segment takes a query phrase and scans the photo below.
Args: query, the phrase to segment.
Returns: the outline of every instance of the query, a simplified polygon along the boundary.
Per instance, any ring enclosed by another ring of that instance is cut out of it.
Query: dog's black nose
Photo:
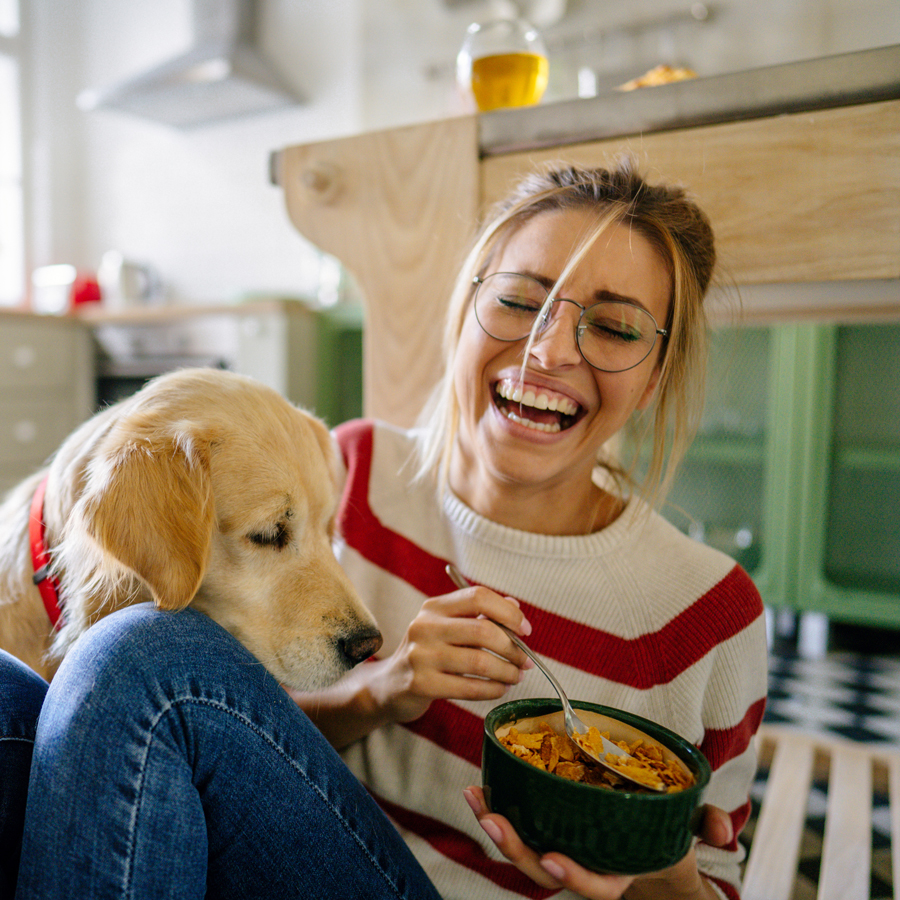
[[[382,647],[383,641],[381,633],[376,629],[367,628],[356,632],[348,637],[338,638],[338,646],[341,652],[352,667],[374,655]]]

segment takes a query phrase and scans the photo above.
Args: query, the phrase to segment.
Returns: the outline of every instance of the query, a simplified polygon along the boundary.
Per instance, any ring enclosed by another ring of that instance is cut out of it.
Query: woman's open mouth
[[[565,396],[538,388],[524,387],[507,379],[503,379],[495,384],[493,390],[493,397],[496,407],[510,420],[529,428],[546,433],[557,433],[573,426],[578,420],[583,412],[580,406]]]

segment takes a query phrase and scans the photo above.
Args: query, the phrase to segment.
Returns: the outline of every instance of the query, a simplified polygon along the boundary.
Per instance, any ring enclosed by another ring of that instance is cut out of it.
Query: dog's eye
[[[269,546],[277,549],[281,549],[285,547],[289,541],[289,535],[286,523],[280,521],[272,530],[268,530],[256,532],[249,534],[248,538],[250,542],[259,546]]]

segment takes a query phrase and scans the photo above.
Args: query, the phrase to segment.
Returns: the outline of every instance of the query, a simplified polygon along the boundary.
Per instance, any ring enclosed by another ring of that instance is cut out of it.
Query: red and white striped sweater
[[[690,539],[634,498],[619,519],[601,531],[587,536],[550,536],[517,531],[482,518],[449,493],[440,503],[430,482],[413,484],[412,435],[381,423],[354,421],[335,430],[347,471],[339,519],[338,557],[380,624],[385,640],[380,656],[392,653],[425,599],[454,590],[444,568],[452,560],[467,578],[518,599],[533,628],[528,644],[549,661],[571,697],[626,709],[663,724],[700,746],[715,771],[704,800],[730,811],[737,835],[749,815],[748,793],[756,765],[751,739],[762,717],[766,688],[765,629],[762,602],[748,575],[727,556]],[[538,887],[503,859],[482,832],[461,795],[465,786],[479,783],[483,717],[495,703],[438,701],[417,721],[383,727],[345,750],[344,758],[394,821],[446,900],[571,897]],[[736,842],[727,850],[698,845],[699,866],[726,898],[738,898],[740,848]],[[553,695],[542,675],[533,669],[504,698]]]

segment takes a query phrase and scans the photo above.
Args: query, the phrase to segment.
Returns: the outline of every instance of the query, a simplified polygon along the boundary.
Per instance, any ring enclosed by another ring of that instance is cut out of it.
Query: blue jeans
[[[260,663],[224,629],[199,612],[164,613],[144,604],[111,615],[94,626],[69,653],[51,685],[41,715],[34,752],[17,897],[21,900],[56,898],[266,898],[439,898],[437,893],[393,826],[316,728]]]
[[[18,868],[30,767],[36,728],[41,707],[47,688],[47,683],[23,663],[0,649],[0,900],[6,900],[13,896]]]

